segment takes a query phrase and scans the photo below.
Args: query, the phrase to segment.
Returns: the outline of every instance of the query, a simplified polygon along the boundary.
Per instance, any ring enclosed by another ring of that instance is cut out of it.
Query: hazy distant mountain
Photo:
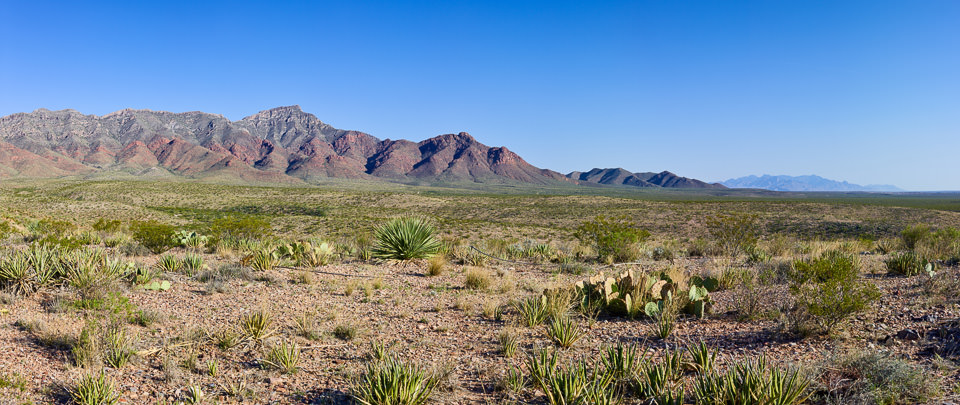
[[[404,180],[499,182],[518,182],[538,184],[574,183],[559,173],[534,167],[504,147],[487,147],[466,133],[440,135],[417,143],[405,140],[381,140],[366,133],[337,129],[302,111],[298,105],[262,111],[238,121],[231,121],[221,115],[198,112],[177,113],[126,109],[102,116],[86,115],[74,110],[53,111],[42,109],[29,113],[19,113],[0,118],[0,178],[19,177],[53,177],[69,175],[95,175],[101,173],[125,173],[136,176],[174,176],[278,182],[310,182],[329,177]]]
[[[638,173],[633,173],[621,168],[613,168],[603,169],[595,168],[587,172],[572,172],[566,175],[568,178],[585,182],[609,185],[623,185],[639,187],[691,188],[727,188],[722,185],[715,183],[711,184],[699,180],[678,176],[668,171],[657,173],[648,172]]]
[[[827,179],[816,175],[792,176],[780,175],[776,176],[766,175],[758,176],[752,175],[720,182],[728,188],[750,188],[780,191],[884,191],[888,192],[905,191],[897,187],[890,185],[869,185],[863,186],[846,182]]]

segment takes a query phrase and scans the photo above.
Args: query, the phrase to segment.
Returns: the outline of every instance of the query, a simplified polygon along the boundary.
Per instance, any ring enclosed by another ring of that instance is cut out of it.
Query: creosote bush
[[[388,221],[376,229],[375,234],[376,242],[372,250],[372,256],[379,258],[386,259],[405,260],[430,258],[441,248],[441,241],[437,238],[435,229],[425,218],[417,217],[400,217]]]
[[[625,216],[612,217],[603,215],[599,215],[591,221],[581,224],[577,229],[574,236],[583,243],[591,245],[597,253],[599,260],[608,259],[617,262],[626,262],[636,260],[639,256],[638,244],[644,241],[650,236],[649,232],[638,227]]]
[[[145,247],[155,254],[163,253],[173,247],[175,243],[173,236],[176,230],[175,226],[161,223],[157,221],[143,221],[134,223],[131,227],[133,239],[142,246]]]
[[[878,289],[872,282],[860,279],[860,262],[856,256],[837,251],[830,251],[813,260],[799,260],[795,262],[789,288],[795,302],[790,315],[790,327],[793,331],[801,334],[818,333],[829,333],[849,317],[864,310],[881,295]]]

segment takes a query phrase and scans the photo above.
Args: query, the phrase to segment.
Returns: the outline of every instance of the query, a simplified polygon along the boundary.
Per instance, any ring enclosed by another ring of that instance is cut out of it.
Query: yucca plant
[[[279,255],[275,252],[271,251],[268,249],[257,249],[247,260],[250,267],[258,271],[268,271],[273,269],[279,262]]]
[[[127,364],[134,352],[131,346],[131,343],[122,327],[114,326],[107,329],[103,337],[104,351],[104,362],[108,365],[114,368],[120,368]]]
[[[34,282],[34,276],[33,269],[27,256],[20,252],[16,252],[0,260],[0,284],[11,290],[14,294],[27,295],[32,293],[36,290],[36,286]]]
[[[525,375],[521,370],[515,367],[511,366],[500,380],[500,387],[509,392],[514,393],[520,393],[527,387],[527,381]]]
[[[512,331],[508,329],[503,329],[498,336],[498,340],[500,347],[500,351],[504,356],[508,358],[513,357],[516,352],[518,348],[518,338],[517,334]]]
[[[113,405],[118,403],[119,399],[119,394],[114,387],[114,382],[101,372],[100,374],[95,376],[87,374],[81,377],[71,395],[74,402],[79,405]]]
[[[559,317],[553,317],[547,327],[547,333],[551,340],[558,346],[562,348],[569,348],[586,334],[586,331],[580,327],[577,323],[567,316],[561,316]]]
[[[203,403],[206,399],[206,395],[202,389],[201,385],[193,385],[188,387],[184,392],[184,401],[186,404],[195,405]]]
[[[166,254],[159,257],[156,266],[160,271],[166,272],[170,273],[178,271],[182,266],[182,262],[175,256],[168,254]]]
[[[298,265],[306,265],[312,267],[317,267],[324,266],[330,263],[333,258],[335,252],[333,246],[326,242],[320,242],[315,246],[308,242],[305,250],[298,260]]]
[[[697,344],[692,344],[687,347],[687,353],[689,353],[690,359],[690,365],[696,372],[705,373],[711,372],[714,368],[717,352],[711,350],[702,340]]]
[[[613,378],[611,374],[602,371],[597,363],[592,367],[581,361],[569,365],[565,367],[558,366],[557,352],[548,353],[546,349],[538,349],[529,354],[526,363],[535,386],[542,390],[547,398],[548,403],[556,405],[596,403],[603,404],[619,403],[619,394],[610,389]]]
[[[792,368],[785,369],[775,368],[771,370],[767,386],[766,395],[769,404],[774,405],[791,405],[804,403],[813,393],[808,389],[811,381],[801,374],[800,370]]]
[[[261,340],[270,336],[275,332],[275,329],[271,329],[273,322],[272,315],[268,312],[262,310],[258,310],[246,315],[242,316],[240,322],[240,326],[242,334],[246,338],[257,340]]]
[[[65,276],[60,263],[60,252],[58,248],[45,245],[32,245],[26,252],[27,257],[34,270],[35,277],[39,285],[46,285],[56,279]]]
[[[641,364],[645,359],[637,356],[637,347],[634,345],[625,345],[620,341],[614,346],[608,347],[603,351],[601,361],[606,371],[611,374],[615,380],[623,380],[632,377],[635,368]]]
[[[541,324],[548,318],[548,310],[545,297],[541,295],[541,296],[532,297],[522,300],[515,304],[515,306],[520,315],[522,320],[526,326],[533,327]]]
[[[924,271],[929,262],[914,252],[906,252],[902,253],[895,253],[889,259],[884,262],[888,270],[888,274],[908,276],[913,276],[919,274]]]
[[[198,271],[202,270],[204,266],[204,261],[202,257],[197,254],[189,253],[184,256],[182,263],[182,268],[187,275],[192,275]]]
[[[276,369],[285,374],[294,374],[298,369],[298,364],[300,359],[301,351],[300,347],[295,343],[290,343],[282,342],[273,347],[269,352],[265,361],[266,366]]]
[[[429,399],[435,387],[435,381],[419,366],[393,358],[389,358],[381,362],[372,362],[367,367],[366,373],[360,376],[359,380],[353,387],[353,396],[358,403],[366,405],[418,405],[426,403]]]
[[[667,339],[672,333],[675,327],[676,315],[670,311],[660,311],[653,316],[653,322],[650,327],[655,336],[661,339]]]
[[[436,236],[436,230],[425,218],[417,217],[401,217],[390,220],[376,229],[375,234],[376,242],[371,252],[374,257],[385,259],[406,260],[426,258],[431,258],[439,249],[442,243]]]

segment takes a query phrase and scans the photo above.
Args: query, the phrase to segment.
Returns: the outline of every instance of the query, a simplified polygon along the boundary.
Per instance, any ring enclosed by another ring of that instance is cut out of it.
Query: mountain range
[[[864,186],[843,181],[830,180],[816,175],[793,176],[781,175],[774,176],[768,175],[756,176],[752,175],[724,181],[720,183],[729,188],[744,188],[763,189],[777,191],[875,191],[892,192],[905,191],[897,187],[890,185],[868,185]]]
[[[554,171],[535,167],[505,147],[488,147],[465,132],[440,135],[421,141],[380,139],[362,132],[333,128],[295,105],[266,110],[234,122],[221,115],[202,112],[172,112],[127,109],[101,116],[86,115],[74,110],[51,111],[43,108],[30,113],[17,113],[0,118],[0,178],[27,177],[92,176],[108,173],[123,173],[140,177],[182,176],[194,178],[236,179],[248,182],[313,183],[329,178],[378,179],[393,181],[466,182],[494,183],[627,185],[639,187],[704,188],[722,187],[664,172],[658,173],[630,173],[623,169],[600,169],[563,175]]]

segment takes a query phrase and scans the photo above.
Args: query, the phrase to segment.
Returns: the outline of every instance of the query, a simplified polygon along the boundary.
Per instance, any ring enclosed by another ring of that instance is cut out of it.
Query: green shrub
[[[93,224],[93,229],[98,232],[110,233],[114,233],[119,231],[122,227],[122,222],[118,220],[110,220],[103,218],[99,218],[96,223]]]
[[[885,263],[888,270],[888,274],[907,276],[913,276],[921,273],[929,263],[928,261],[922,258],[917,254],[913,252],[894,253]]]
[[[427,403],[436,385],[435,381],[419,366],[393,358],[389,358],[381,362],[373,362],[368,365],[365,373],[361,375],[357,383],[353,386],[352,393],[357,402],[364,405],[418,405]]]
[[[425,218],[415,217],[403,217],[390,220],[376,229],[375,234],[376,242],[372,250],[372,256],[387,259],[406,260],[432,257],[439,249],[441,244],[436,235],[435,229]]]
[[[860,264],[856,256],[836,251],[826,253],[817,259],[795,262],[790,287],[790,291],[795,301],[792,317],[791,328],[796,332],[804,333],[816,331],[827,334],[849,317],[866,309],[870,303],[880,297],[880,292],[874,284],[859,278]]]
[[[753,214],[734,214],[730,215],[718,215],[707,218],[706,222],[706,226],[709,233],[714,239],[722,250],[729,254],[737,254],[744,251],[750,246],[756,245],[758,237],[758,217]]]
[[[915,249],[920,242],[930,237],[931,233],[930,227],[922,224],[911,226],[909,226],[901,231],[901,238],[905,247],[909,250]]]
[[[581,224],[573,235],[581,242],[592,246],[598,254],[598,259],[608,259],[618,262],[624,262],[636,260],[639,254],[637,244],[643,242],[650,236],[649,232],[638,227],[625,216],[613,217],[599,215],[591,221]]]
[[[173,235],[175,231],[175,227],[152,220],[150,221],[143,221],[134,223],[131,228],[133,233],[132,237],[135,241],[155,254],[159,254],[168,250],[174,246]]]
[[[210,233],[221,239],[233,239],[231,240],[262,238],[268,237],[272,235],[270,223],[264,219],[253,217],[244,217],[229,216],[216,219],[211,223],[210,229]]]

